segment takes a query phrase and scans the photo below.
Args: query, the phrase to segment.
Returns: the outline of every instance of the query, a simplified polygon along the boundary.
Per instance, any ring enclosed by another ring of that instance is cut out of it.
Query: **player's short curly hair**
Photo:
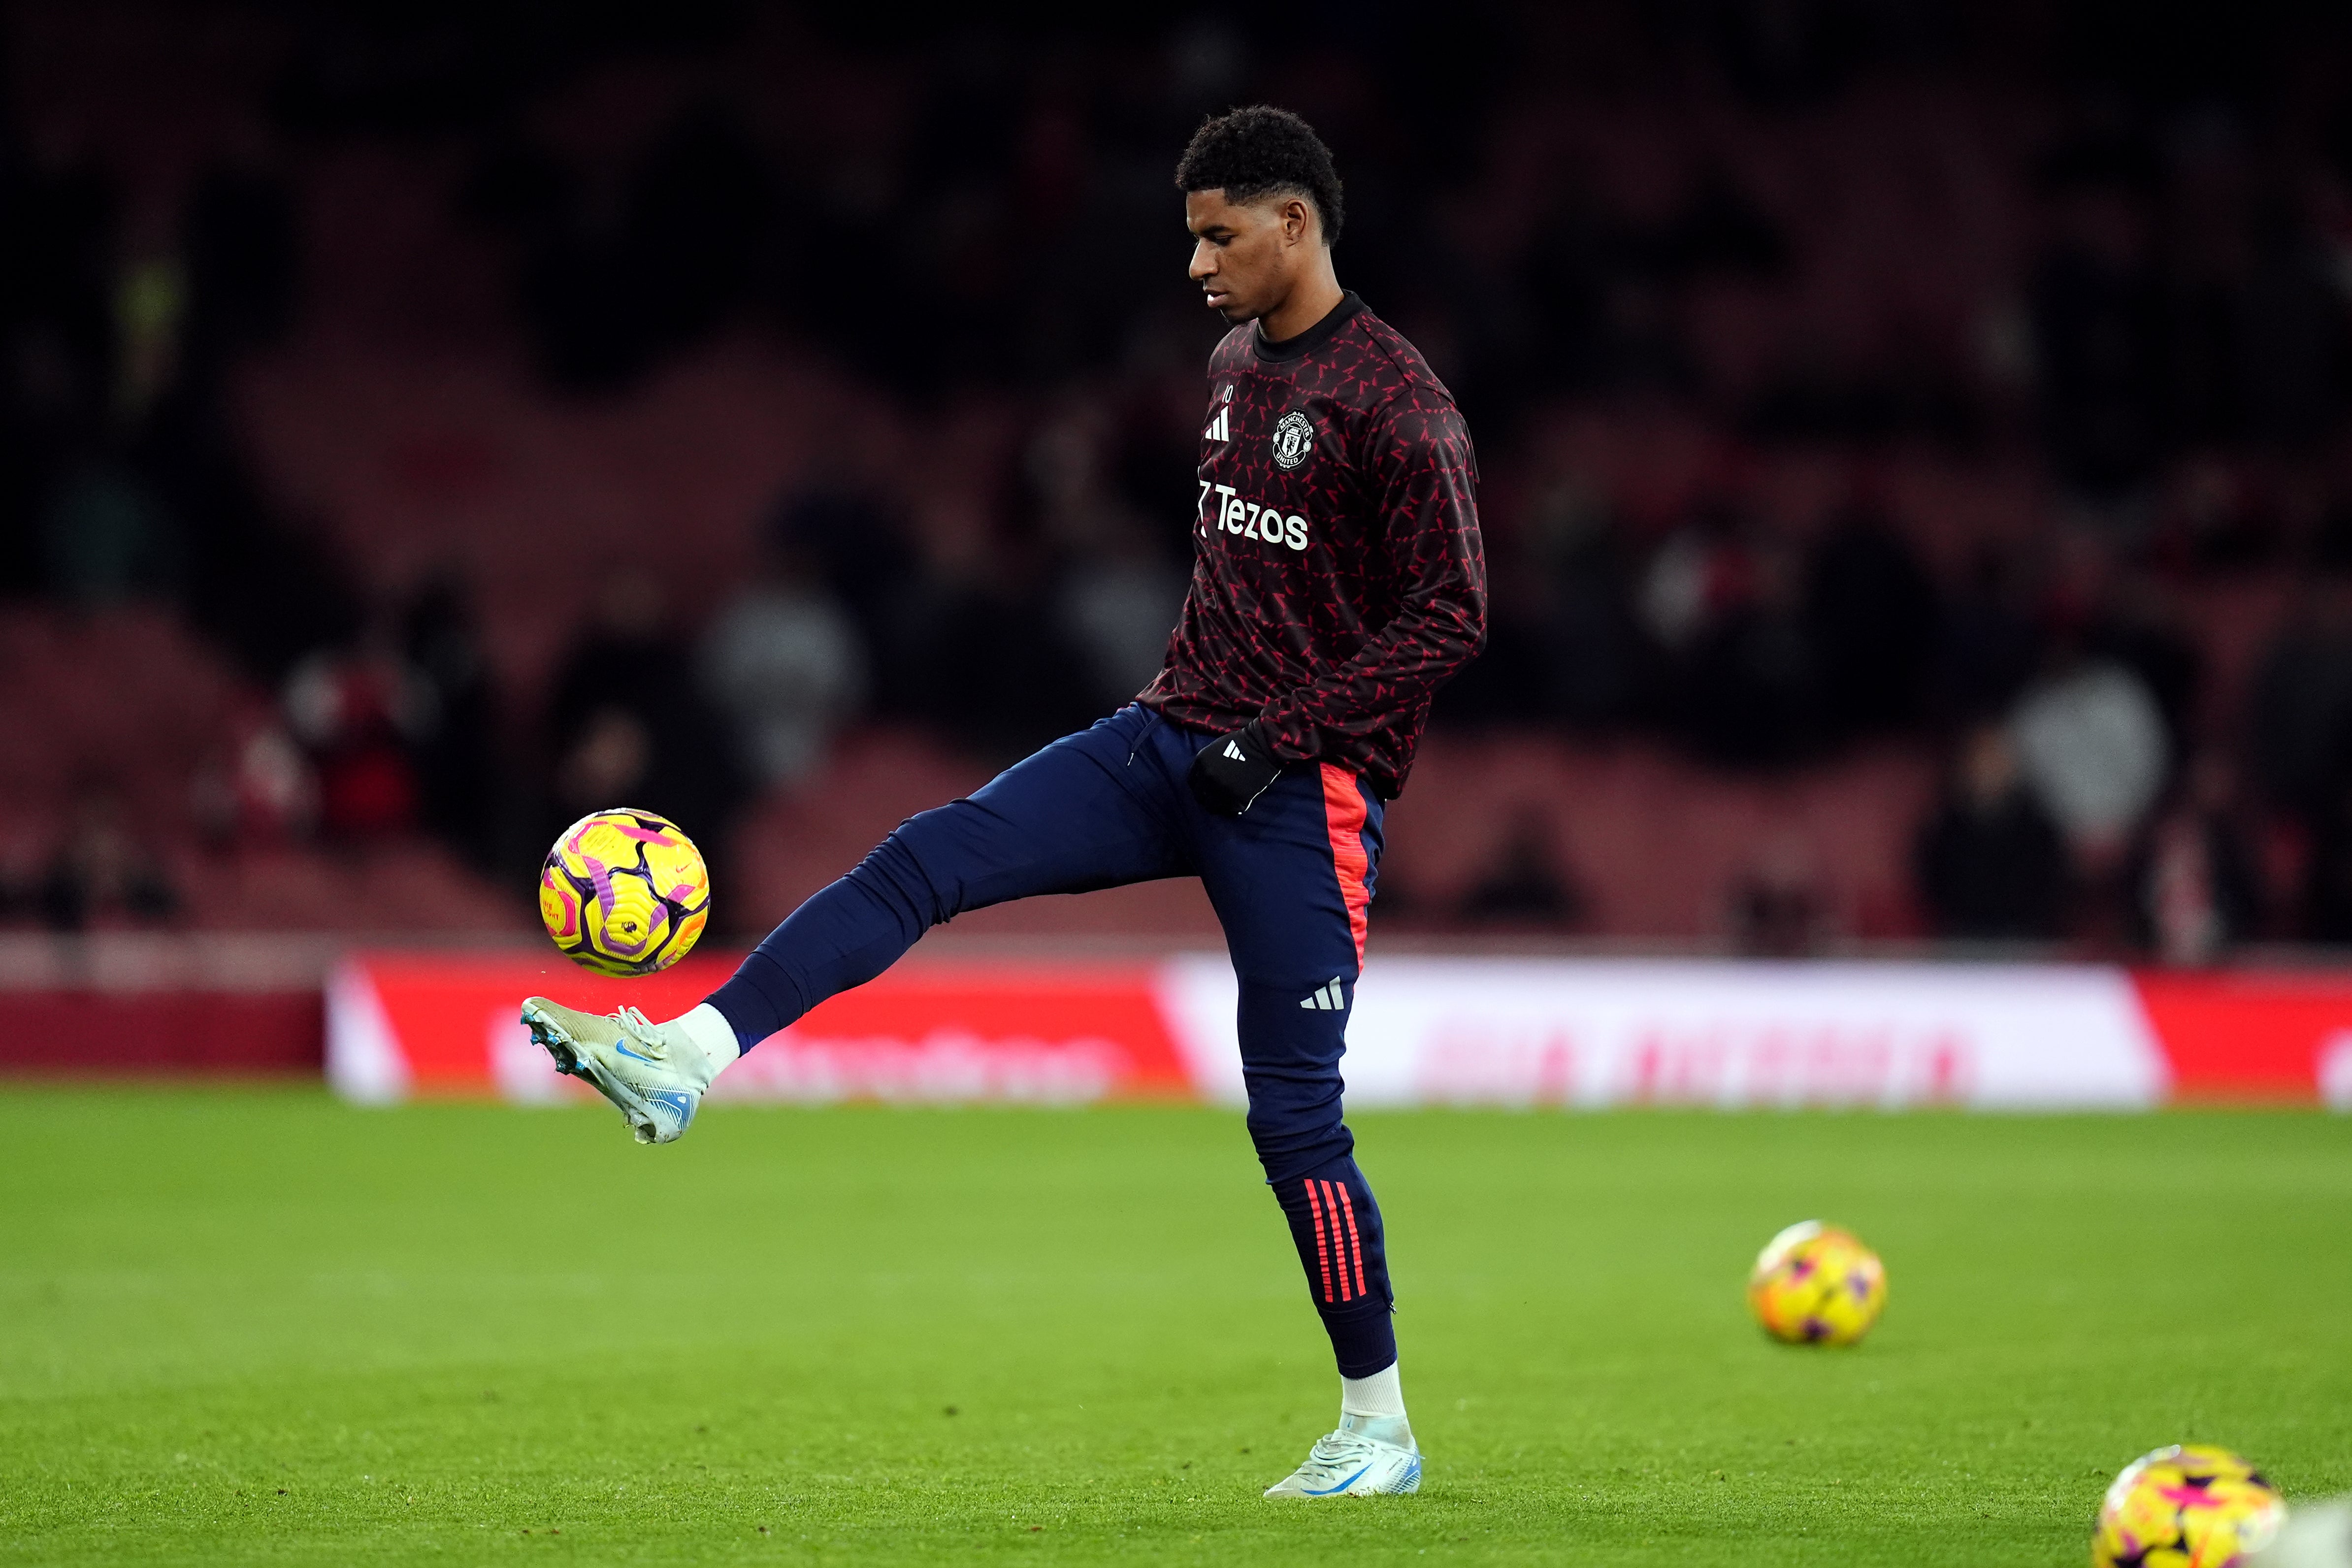
[[[1297,195],[1309,201],[1320,216],[1323,240],[1328,246],[1338,239],[1343,221],[1342,186],[1329,149],[1305,121],[1295,113],[1267,105],[1251,105],[1207,119],[1194,134],[1177,164],[1174,183],[1185,194],[1222,188],[1230,202],[1250,203],[1276,194]]]

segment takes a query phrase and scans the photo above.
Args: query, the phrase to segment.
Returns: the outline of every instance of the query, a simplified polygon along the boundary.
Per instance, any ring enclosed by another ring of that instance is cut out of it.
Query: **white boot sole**
[[[533,1041],[546,1050],[559,1071],[585,1079],[621,1110],[629,1127],[643,1141],[650,1142],[658,1128],[646,1098],[613,1075],[604,1066],[569,1037],[559,1022],[528,1003],[521,1009],[521,1020],[530,1030]]]

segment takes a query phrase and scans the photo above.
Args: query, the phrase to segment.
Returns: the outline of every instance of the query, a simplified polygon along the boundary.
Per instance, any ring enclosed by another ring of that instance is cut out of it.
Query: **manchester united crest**
[[[1283,416],[1274,428],[1271,443],[1273,459],[1283,470],[1294,469],[1303,464],[1312,453],[1316,438],[1316,430],[1312,422],[1303,411],[1295,410]]]

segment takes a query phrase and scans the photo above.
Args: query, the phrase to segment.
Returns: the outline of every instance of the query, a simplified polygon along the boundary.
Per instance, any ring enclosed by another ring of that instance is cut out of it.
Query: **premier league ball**
[[[1759,1256],[1748,1284],[1748,1302],[1760,1325],[1778,1340],[1799,1344],[1851,1345],[1859,1340],[1879,1318],[1887,1294],[1885,1269],[1878,1257],[1849,1232],[1813,1220],[1790,1226],[1774,1237]]]
[[[2096,1520],[2092,1555],[2095,1568],[2230,1568],[2256,1562],[2254,1554],[2271,1543],[2285,1516],[2285,1502],[2261,1473],[2241,1457],[2216,1446],[2172,1446],[2149,1453],[2125,1468],[2107,1489]]]
[[[623,808],[591,814],[565,829],[543,861],[538,896],[544,926],[558,947],[576,963],[602,973],[621,976],[641,975],[668,967],[690,952],[708,921],[710,877],[698,849],[675,824],[651,812]]]

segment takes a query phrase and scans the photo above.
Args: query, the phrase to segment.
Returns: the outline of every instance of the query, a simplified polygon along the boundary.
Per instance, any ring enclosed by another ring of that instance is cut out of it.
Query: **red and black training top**
[[[1210,359],[1211,400],[1203,423],[1193,579],[1162,669],[1138,700],[1177,722],[1221,733],[1257,720],[1280,760],[1334,763],[1360,773],[1382,798],[1394,798],[1405,780],[1436,689],[1477,653],[1485,639],[1486,588],[1475,505],[1475,454],[1452,395],[1412,344],[1349,293],[1314,328],[1280,342],[1265,342],[1255,322],[1231,331]]]

